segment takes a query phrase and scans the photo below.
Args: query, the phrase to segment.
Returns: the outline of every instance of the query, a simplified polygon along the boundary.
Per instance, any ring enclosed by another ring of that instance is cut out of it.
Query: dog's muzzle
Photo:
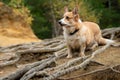
[[[67,24],[63,24],[61,20],[60,20],[57,22],[61,25],[59,26],[65,26]]]
[[[62,25],[61,21],[59,19],[58,23],[61,25]]]

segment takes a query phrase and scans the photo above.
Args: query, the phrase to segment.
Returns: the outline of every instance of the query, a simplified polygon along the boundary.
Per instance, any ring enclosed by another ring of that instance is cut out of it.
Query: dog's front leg
[[[81,43],[80,52],[79,56],[84,57],[86,55],[84,54],[86,47],[87,46],[83,43],[82,45]]]
[[[72,48],[68,45],[67,48],[68,46],[68,53],[67,58],[72,58],[73,56],[72,52]]]

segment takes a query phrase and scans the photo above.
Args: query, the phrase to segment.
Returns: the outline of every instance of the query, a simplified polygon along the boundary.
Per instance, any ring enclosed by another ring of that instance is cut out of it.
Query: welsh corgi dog
[[[58,23],[62,26],[63,30],[63,32],[64,38],[67,44],[68,51],[68,55],[67,58],[71,58],[73,57],[75,52],[77,52],[79,56],[83,57],[86,55],[84,54],[86,49],[90,47],[92,49],[93,49],[100,44],[104,45],[105,44],[110,43],[114,43],[114,41],[107,39],[103,38],[101,32],[100,27],[98,26],[99,25],[93,22],[87,22],[89,21],[82,22],[79,17],[78,10],[77,8],[73,9],[73,11],[68,11],[68,9],[66,6],[65,11],[63,18],[61,20],[60,19]]]

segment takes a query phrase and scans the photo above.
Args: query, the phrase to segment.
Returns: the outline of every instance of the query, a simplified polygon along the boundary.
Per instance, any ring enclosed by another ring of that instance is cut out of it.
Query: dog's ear
[[[77,15],[74,15],[74,19],[77,23],[79,19],[79,14],[75,14]]]
[[[68,12],[68,7],[66,5],[64,8],[64,12]]]
[[[78,14],[78,7],[75,7],[72,12],[75,16],[76,15]]]
[[[74,20],[77,21],[79,20],[78,7],[77,5],[73,10],[72,12],[74,16]]]

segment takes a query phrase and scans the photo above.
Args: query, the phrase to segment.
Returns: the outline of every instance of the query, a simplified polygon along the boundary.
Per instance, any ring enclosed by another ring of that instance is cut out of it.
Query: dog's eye
[[[67,15],[66,18],[66,19],[70,19]]]

